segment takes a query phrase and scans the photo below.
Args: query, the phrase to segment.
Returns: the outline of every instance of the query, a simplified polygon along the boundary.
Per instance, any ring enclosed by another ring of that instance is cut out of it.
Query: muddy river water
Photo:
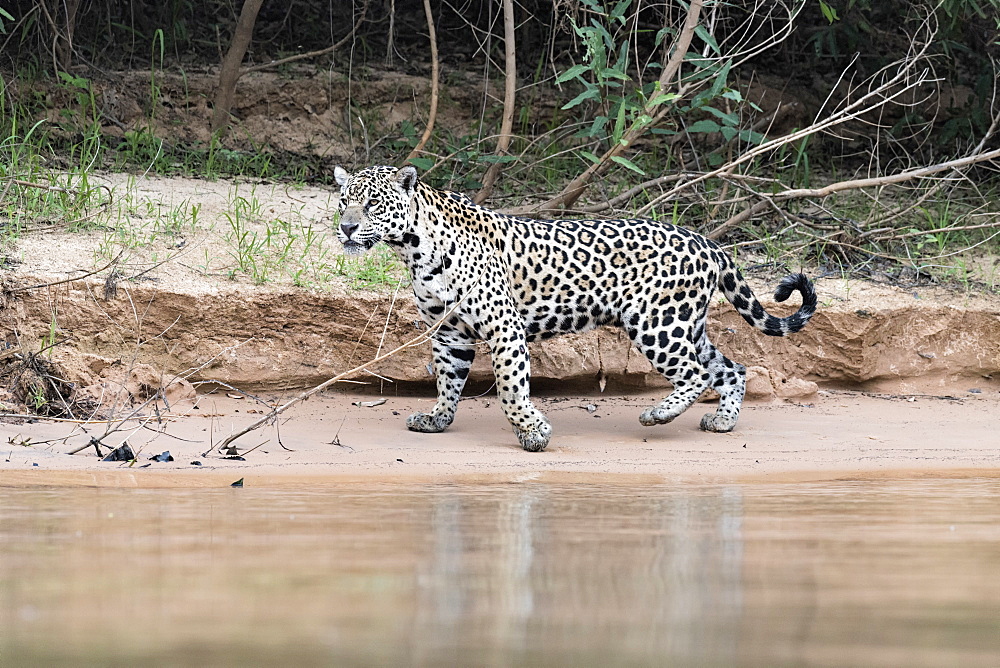
[[[334,484],[280,490],[216,489],[0,488],[0,664],[5,665],[439,665],[472,666],[743,665],[1000,666],[1000,480],[964,479],[724,485],[574,484]]]

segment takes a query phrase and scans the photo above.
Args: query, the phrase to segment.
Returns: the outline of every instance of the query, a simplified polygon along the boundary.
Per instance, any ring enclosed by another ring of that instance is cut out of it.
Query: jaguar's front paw
[[[428,433],[437,433],[446,429],[453,422],[453,416],[445,414],[435,413],[418,413],[411,414],[407,419],[406,424],[408,429],[412,431]]]
[[[540,422],[530,428],[523,429],[515,427],[514,431],[517,436],[522,447],[525,451],[532,452],[540,452],[544,450],[548,444],[550,440],[552,432],[552,428],[549,422],[543,418]]]
[[[650,426],[667,424],[674,420],[676,416],[672,412],[658,405],[646,409],[640,416],[639,421],[644,426]]]

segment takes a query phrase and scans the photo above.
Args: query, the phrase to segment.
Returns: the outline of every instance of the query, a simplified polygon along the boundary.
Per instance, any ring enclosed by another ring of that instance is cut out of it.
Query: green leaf
[[[715,108],[706,106],[704,110],[709,112],[721,120],[727,125],[732,126],[738,125],[739,119],[737,115],[733,113],[726,113]]]
[[[12,22],[15,20],[14,17],[1,7],[0,8],[0,19],[5,19]],[[6,29],[3,20],[0,20],[0,34],[6,34]]]
[[[732,100],[736,102],[743,102],[744,99],[741,93],[737,90],[728,90],[722,93],[722,97],[728,99]]]
[[[715,39],[704,26],[698,25],[695,29],[695,34],[708,44],[714,53],[720,54],[720,49]]]
[[[581,75],[586,72],[590,71],[590,66],[582,64],[575,64],[556,78],[556,83],[562,83]]]
[[[721,67],[715,80],[712,85],[709,95],[713,98],[719,95],[725,87],[730,69],[732,65],[732,61],[726,61]]]
[[[639,174],[639,175],[646,176],[645,172],[629,160],[623,157],[619,156],[613,156],[611,160]]]
[[[625,106],[624,101],[619,104],[617,115],[612,133],[613,142],[618,143],[621,139],[624,131],[625,123]]]
[[[425,157],[414,157],[409,160],[409,163],[414,166],[423,171],[428,170],[433,167],[435,163],[434,159]]]
[[[653,118],[647,114],[643,113],[638,116],[633,122],[633,128],[644,128],[649,125],[653,122]]]
[[[719,132],[720,128],[719,124],[712,120],[708,119],[702,119],[688,126],[687,131],[690,133],[710,133]]]
[[[652,98],[649,103],[650,106],[655,106],[672,102],[680,98],[680,95],[676,93],[661,93]]]
[[[629,79],[628,75],[621,71],[621,70],[614,67],[607,67],[601,73],[603,77],[610,77],[625,80]]]
[[[828,4],[823,0],[819,0],[820,9],[824,17],[831,24],[839,19],[836,9]]]
[[[725,141],[730,141],[739,133],[738,129],[728,125],[720,126],[720,131]]]
[[[751,144],[758,145],[764,142],[765,138],[763,134],[750,130],[744,130],[739,133],[739,139]]]
[[[620,0],[610,12],[610,18],[618,20],[624,24],[625,22],[625,12],[631,4],[633,0]]]
[[[605,46],[608,51],[613,51],[615,47],[614,39],[610,33],[602,24],[598,23],[596,19],[592,19],[592,23],[597,33],[601,35]]]
[[[604,132],[604,129],[610,119],[606,116],[596,116],[589,130],[585,132],[585,136],[594,137],[598,136]]]
[[[600,158],[591,152],[584,150],[580,150],[579,153],[581,156],[587,159],[596,164],[598,164],[601,162]]]
[[[630,42],[627,38],[620,43],[618,50],[618,56],[614,66],[616,70],[620,71],[624,73],[627,72],[630,59],[630,54],[629,50]]]
[[[589,99],[597,98],[600,94],[598,88],[588,83],[588,87],[582,92],[570,101],[561,107],[562,110],[568,110],[580,104]]]

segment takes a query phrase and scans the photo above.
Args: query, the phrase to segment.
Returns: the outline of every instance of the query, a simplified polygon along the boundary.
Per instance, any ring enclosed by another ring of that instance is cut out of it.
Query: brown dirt
[[[224,141],[225,147],[255,152],[262,146],[274,151],[352,163],[360,151],[377,148],[391,131],[395,137],[403,120],[418,123],[426,116],[431,79],[392,71],[353,72],[352,77],[308,66],[291,69],[285,73],[265,72],[248,74],[239,80],[232,109],[234,130]],[[174,143],[209,146],[211,107],[218,81],[218,71],[190,69],[182,75],[171,72],[132,70],[105,73],[91,80],[101,132],[111,137],[123,137],[127,131],[142,130]],[[484,104],[484,87],[496,91],[495,84],[477,73],[456,71],[448,73],[447,114],[438,115],[437,129],[465,133]],[[43,81],[30,82],[33,95],[46,99],[47,118],[55,128],[67,123],[62,110],[75,108],[76,90]],[[149,101],[149,93],[153,79],[159,91],[154,103]],[[25,95],[28,91],[14,90],[15,94]]]
[[[667,384],[615,329],[553,339],[532,347],[534,388],[566,395],[595,394],[587,400],[548,401],[557,432],[549,453],[535,458],[518,452],[498,407],[487,398],[463,403],[463,417],[448,434],[437,437],[409,434],[402,423],[408,411],[429,401],[405,397],[407,392],[430,393],[427,346],[409,350],[371,369],[352,390],[390,397],[390,403],[375,409],[352,408],[344,397],[315,402],[281,426],[296,454],[275,447],[251,460],[310,471],[357,475],[391,472],[487,474],[492,471],[647,472],[659,475],[738,475],[821,469],[871,472],[886,468],[997,467],[990,424],[1000,396],[1000,306],[995,298],[938,289],[903,290],[856,281],[823,279],[817,283],[820,310],[805,331],[785,339],[766,338],[748,327],[725,301],[712,308],[710,331],[724,353],[751,367],[748,397],[771,403],[750,408],[733,436],[704,435],[692,428],[702,411],[695,408],[672,426],[646,431],[635,422],[640,405],[653,401],[619,398]],[[50,351],[60,377],[78,384],[79,395],[106,408],[141,403],[176,378],[167,395],[171,405],[193,393],[189,382],[216,380],[250,391],[272,393],[312,386],[416,335],[422,326],[407,291],[352,291],[336,280],[300,289],[282,275],[260,287],[241,277],[226,278],[227,252],[221,219],[234,184],[180,179],[141,179],[135,196],[165,203],[167,207],[186,201],[203,204],[200,226],[185,233],[183,254],[133,281],[121,281],[116,295],[104,295],[104,275],[8,294],[0,314],[7,350],[37,351],[52,332],[70,339]],[[7,289],[64,280],[107,263],[99,251],[107,232],[27,234],[9,254],[21,263],[3,276]],[[325,189],[251,185],[266,217],[315,221],[323,218],[334,196]],[[0,425],[17,456],[0,468],[17,468],[40,451],[15,445],[28,435],[34,441],[70,432],[66,426],[15,423]],[[178,244],[174,236],[128,250],[129,272],[149,267]],[[821,392],[848,388],[908,395],[955,395],[961,402],[921,398],[912,403]],[[214,440],[240,420],[235,407],[212,409]],[[63,462],[54,455],[50,467],[97,471],[115,468],[80,455]],[[491,374],[485,350],[472,369],[473,391],[488,389]],[[205,450],[210,439],[202,432],[197,445],[169,442],[162,449],[184,449],[184,461]],[[742,442],[755,443],[749,451],[769,450],[769,465],[749,466]],[[170,423],[184,433],[209,429],[199,417]],[[338,431],[357,457],[328,444]],[[753,281],[759,295],[769,295],[774,282]],[[577,405],[597,404],[600,421]],[[777,314],[796,308],[764,301]],[[393,453],[418,467],[395,467]],[[107,176],[109,184],[121,186],[122,176]],[[202,407],[218,402],[214,396],[202,398]],[[80,440],[79,431],[57,450]],[[781,401],[809,402],[813,409]]]
[[[359,155],[385,152],[388,139],[400,137],[399,126],[406,120],[420,126],[426,119],[430,94],[430,77],[367,68],[352,71],[349,76],[334,70],[319,70],[310,65],[297,65],[280,72],[268,71],[251,73],[238,80],[232,111],[234,130],[223,142],[227,148],[254,152],[263,146],[273,151],[353,164]],[[103,72],[90,80],[102,133],[110,137],[122,137],[129,131],[142,130],[173,143],[207,146],[211,138],[209,118],[219,76],[215,67],[189,68],[183,75],[168,71],[131,70]],[[817,91],[808,86],[790,84],[784,76],[758,74],[734,85],[758,108],[747,121],[770,136],[780,136],[809,123],[825,104],[829,93],[824,82]],[[436,120],[437,128],[458,136],[471,136],[480,117],[497,117],[503,82],[482,77],[482,73],[444,66],[442,112]],[[941,82],[936,86],[912,92],[905,105],[882,110],[865,122],[845,130],[846,135],[866,137],[872,122],[898,122],[904,111],[918,109],[925,118],[936,118],[941,124],[966,105],[973,92],[968,87]],[[14,94],[45,99],[47,119],[57,128],[68,122],[64,110],[76,108],[77,89],[44,81],[12,82]],[[528,123],[549,126],[565,99],[543,86],[529,86],[518,93]],[[833,94],[834,100],[851,96],[852,82],[842,80]],[[158,92],[154,100],[149,99],[153,81]],[[31,93],[17,87],[30,85]]]

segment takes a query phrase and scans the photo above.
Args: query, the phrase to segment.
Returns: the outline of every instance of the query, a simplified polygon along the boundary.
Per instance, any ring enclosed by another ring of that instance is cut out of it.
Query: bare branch
[[[837,192],[890,185],[928,176],[940,172],[963,168],[977,163],[994,160],[1000,158],[1000,148],[989,152],[968,156],[934,165],[908,170],[894,174],[862,179],[856,179],[838,182],[820,188],[800,189],[791,189],[768,195],[761,195],[764,199],[751,207],[732,217],[706,234],[709,239],[718,239],[730,230],[777,202],[805,198],[821,198]]]
[[[943,171],[965,167],[974,164],[1000,158],[1000,148],[984,153],[965,156],[961,158],[937,164],[904,171],[894,174],[863,179],[857,179],[839,182],[819,188],[785,190],[770,196],[777,201],[798,198],[813,197],[824,197],[833,193],[848,190],[888,185],[928,176]]]
[[[690,181],[685,182],[652,200],[639,211],[638,215],[646,215],[659,204],[674,197],[678,192],[711,178],[730,173],[737,167],[765,154],[809,136],[858,118],[887,104],[899,101],[909,92],[930,81],[927,69],[913,75],[918,64],[922,62],[932,41],[930,35],[918,48],[917,52],[883,68],[869,78],[871,89],[859,98],[827,116],[800,130],[763,143],[734,160],[727,163]]]
[[[428,27],[432,62],[431,99],[428,120],[421,139],[406,158],[404,162],[407,163],[421,152],[431,136],[436,119],[439,94],[439,62],[435,26],[429,0],[423,0],[424,9]]]
[[[503,0],[504,20],[505,64],[505,91],[503,116],[500,134],[497,144],[496,153],[498,157],[506,156],[511,141],[513,124],[516,87],[516,69],[515,32],[513,0]],[[501,166],[501,162],[494,162],[487,170],[484,176],[482,189],[474,196],[474,202],[480,204],[490,197],[493,191],[494,183]]]
[[[343,46],[354,37],[365,19],[369,4],[369,0],[365,0],[362,6],[357,20],[349,33],[343,38],[331,46],[321,49],[294,55],[245,68],[240,71],[237,78],[250,73],[274,68],[302,60],[319,57],[336,51]]]
[[[223,449],[240,437],[268,423],[294,405],[352,375],[364,371],[368,366],[378,363],[412,347],[418,346],[430,340],[435,332],[446,322],[462,302],[456,303],[433,325],[415,337],[386,353],[333,377],[314,387],[301,393],[292,399],[279,406],[274,408],[266,415],[242,430],[231,435],[219,444],[218,449]]]

